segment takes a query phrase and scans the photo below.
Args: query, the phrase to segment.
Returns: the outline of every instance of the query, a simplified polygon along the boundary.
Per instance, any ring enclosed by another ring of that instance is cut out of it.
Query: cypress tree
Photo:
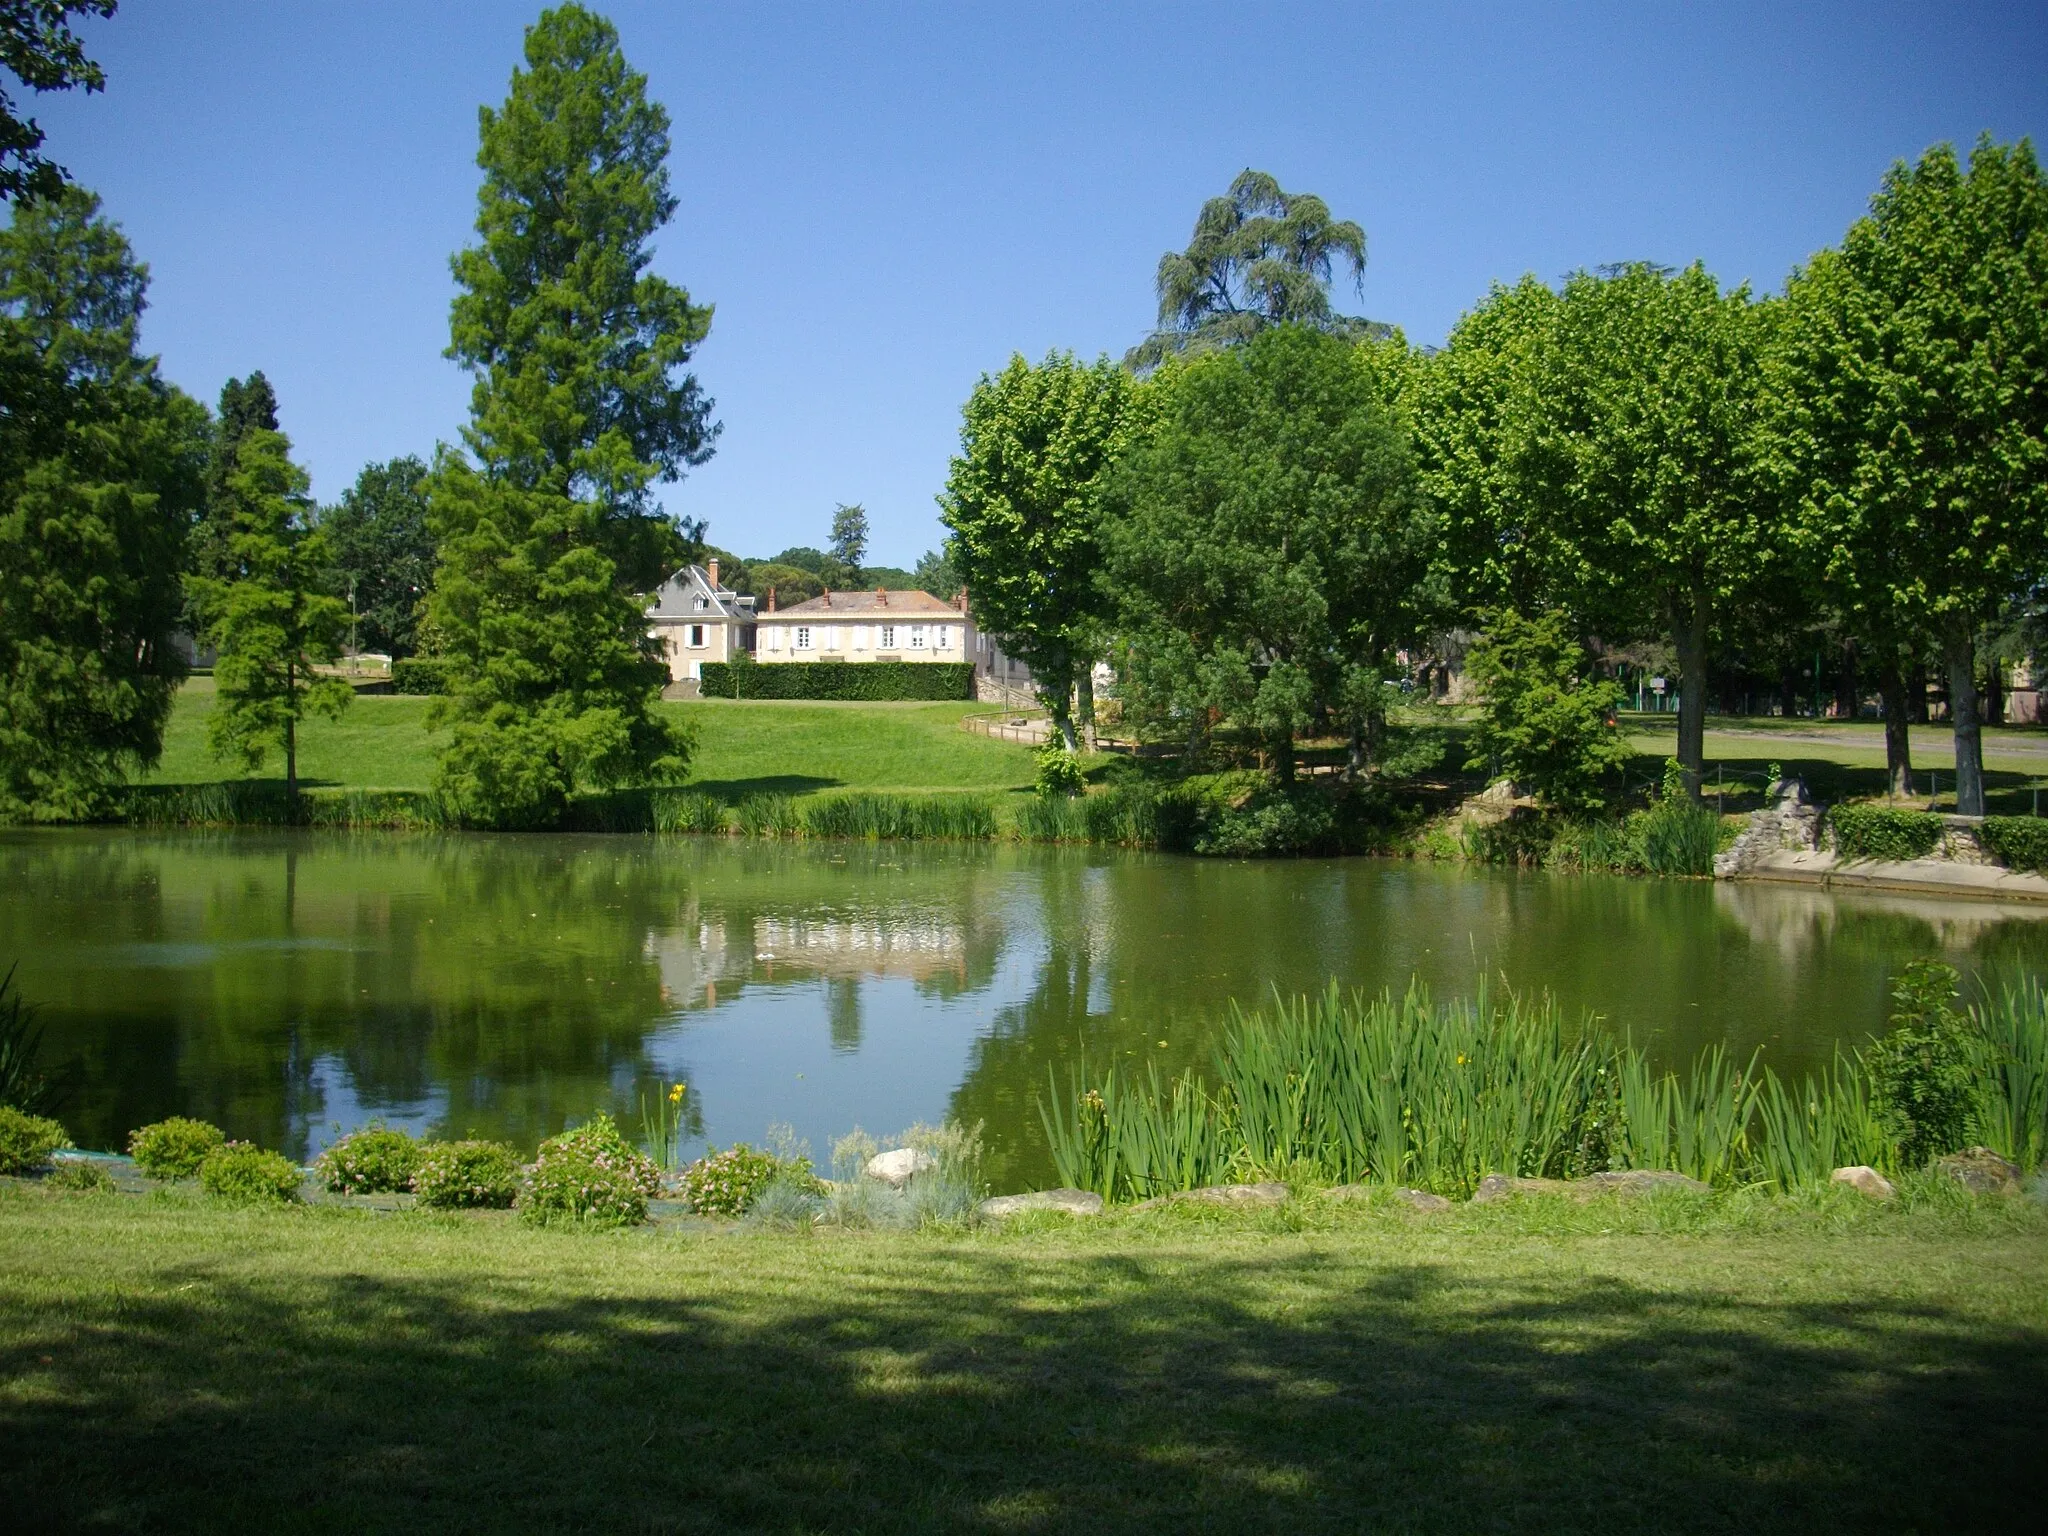
[[[478,243],[455,256],[450,355],[475,376],[465,455],[443,450],[428,484],[431,521],[441,551],[430,609],[454,674],[435,720],[453,725],[438,777],[441,791],[468,820],[500,826],[544,826],[559,818],[572,792],[677,777],[687,768],[688,734],[653,708],[667,671],[646,629],[642,596],[687,555],[702,526],[678,526],[653,498],[652,487],[709,458],[717,428],[693,376],[680,371],[709,330],[711,310],[649,270],[651,238],[676,209],[667,176],[668,118],[627,63],[612,25],[579,6],[548,10],[525,35],[524,60],[502,109],[481,111]]]

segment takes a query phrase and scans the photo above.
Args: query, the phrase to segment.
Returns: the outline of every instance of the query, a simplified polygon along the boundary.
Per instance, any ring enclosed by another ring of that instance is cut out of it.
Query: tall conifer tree
[[[687,767],[688,735],[653,709],[667,670],[646,632],[642,594],[687,556],[702,526],[678,526],[655,502],[650,488],[709,458],[717,430],[693,375],[680,371],[709,330],[712,311],[649,270],[651,238],[677,207],[667,177],[668,117],[626,61],[610,23],[575,4],[546,11],[525,35],[524,60],[501,110],[482,109],[478,243],[455,256],[450,355],[475,374],[466,456],[443,452],[428,487],[440,558],[431,610],[455,673],[437,718],[454,726],[440,771],[440,788],[471,821],[507,826],[541,826],[558,819],[573,791],[676,777]]]
[[[180,581],[187,527],[200,501],[206,434],[205,408],[159,378],[155,359],[137,354],[137,332],[148,276],[92,194],[69,187],[53,197],[16,208],[11,228],[0,232],[0,610],[0,819],[86,816],[104,810],[107,792],[129,772],[154,764],[184,662],[172,641],[181,610]]]

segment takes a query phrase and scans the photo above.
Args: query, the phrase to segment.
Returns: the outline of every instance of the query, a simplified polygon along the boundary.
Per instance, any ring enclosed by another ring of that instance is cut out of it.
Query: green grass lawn
[[[972,703],[855,703],[711,700],[660,705],[695,725],[699,740],[690,780],[694,786],[734,798],[751,793],[800,793],[840,787],[881,790],[999,790],[1030,784],[1034,768],[1027,748],[960,729],[960,718],[991,707]],[[425,729],[430,699],[404,696],[363,696],[337,720],[309,720],[301,732],[300,773],[308,784],[371,789],[427,789],[432,783],[439,739]],[[214,760],[205,749],[205,728],[214,701],[211,678],[198,678],[181,690],[167,734],[163,758],[150,782],[198,783],[243,777],[239,770]],[[282,761],[274,757],[259,776],[282,779]]]
[[[2033,1203],[1932,1195],[1880,1209],[1846,1193],[1463,1208],[1443,1216],[1298,1204],[1263,1214],[1173,1211],[956,1235],[648,1229],[608,1235],[523,1229],[509,1218],[217,1210],[182,1196],[86,1197],[0,1180],[0,1414],[10,1529],[312,1532],[561,1530],[626,1531],[1824,1531],[2036,1529],[2048,1471],[2048,1220]]]

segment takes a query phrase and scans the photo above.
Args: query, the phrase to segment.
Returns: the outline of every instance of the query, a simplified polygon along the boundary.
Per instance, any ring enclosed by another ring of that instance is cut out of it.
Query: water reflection
[[[1037,1177],[1045,1168],[1035,1098],[1080,1055],[1174,1068],[1208,1060],[1225,1002],[1325,984],[1466,989],[1483,980],[1551,991],[1674,1059],[1716,1040],[1798,1071],[1881,1021],[1887,977],[1905,957],[1938,952],[1988,976],[2048,968],[2048,913],[2026,908],[1811,891],[1468,871],[1364,860],[1252,864],[984,847],[797,846],[693,840],[165,835],[40,830],[0,834],[0,959],[19,956],[24,990],[47,1006],[49,1050],[81,1069],[66,1121],[84,1145],[116,1145],[129,1127],[171,1112],[195,1113],[302,1156],[372,1116],[439,1132],[499,1135],[526,1145],[601,1106],[636,1121],[639,1099],[680,1078],[692,1082],[703,1135],[723,1143],[786,1121],[821,1150],[856,1121],[878,1131],[949,1114],[986,1121],[1002,1180]]]

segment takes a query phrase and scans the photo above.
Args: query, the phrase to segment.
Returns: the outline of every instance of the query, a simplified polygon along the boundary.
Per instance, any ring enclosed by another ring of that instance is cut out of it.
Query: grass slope
[[[212,1210],[181,1196],[85,1197],[0,1181],[0,1429],[8,1446],[9,1521],[19,1529],[346,1531],[561,1529],[679,1531],[1784,1530],[2031,1529],[2043,1490],[2048,1368],[2048,1225],[2037,1206],[1930,1193],[1885,1209],[1827,1190],[1797,1202],[1734,1197],[1462,1209],[1444,1216],[1305,1204],[1262,1215],[1181,1210],[961,1235],[528,1231],[506,1218]]]
[[[997,790],[1030,784],[1034,770],[1028,749],[959,729],[961,716],[989,707],[970,703],[826,703],[763,701],[708,701],[661,705],[696,725],[699,744],[690,783],[734,798],[751,793],[799,793],[839,787],[882,790]],[[309,720],[301,731],[300,773],[308,784],[373,789],[427,789],[433,781],[439,739],[426,732],[428,698],[365,695],[336,720]],[[211,759],[205,748],[206,721],[213,704],[212,679],[201,678],[181,690],[167,734],[163,758],[150,782],[202,783],[242,777],[238,769]],[[274,756],[259,776],[282,779],[282,760]]]

